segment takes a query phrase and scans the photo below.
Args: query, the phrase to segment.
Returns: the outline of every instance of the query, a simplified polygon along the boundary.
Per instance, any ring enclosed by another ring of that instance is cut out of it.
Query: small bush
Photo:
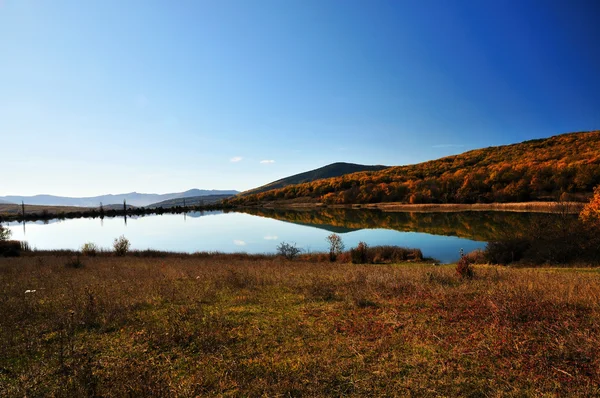
[[[483,264],[487,262],[486,260],[486,256],[484,251],[480,249],[476,249],[476,250],[469,252],[463,256],[467,259],[470,264]]]
[[[23,252],[31,252],[32,250],[28,242],[26,241],[20,241],[20,250]]]
[[[81,268],[85,265],[84,264],[81,260],[79,254],[77,254],[76,257],[70,259],[65,263],[65,267],[70,268],[77,268],[75,269]]]
[[[7,241],[9,238],[10,240],[11,232],[11,231],[0,224],[0,242],[3,241]]]
[[[463,250],[461,248],[460,253],[460,258],[457,264],[456,269],[457,274],[462,278],[471,279],[474,277],[474,272],[471,266],[470,258],[464,254]]]
[[[485,259],[492,264],[508,264],[522,259],[530,244],[526,239],[508,239],[501,241],[493,241],[488,243],[484,252],[485,254]]]
[[[350,250],[352,263],[357,264],[363,264],[369,262],[368,249],[368,245],[364,242],[359,242],[356,248],[354,248]]]
[[[397,246],[387,245],[380,246],[368,247],[369,257],[375,263],[394,262],[415,261],[420,261],[424,259],[420,249],[411,249]]]
[[[345,247],[345,246],[340,236],[334,233],[333,233],[326,237],[329,244],[329,260],[332,262],[336,261],[338,255],[342,253]]]
[[[297,248],[295,242],[294,244],[290,244],[285,242],[281,242],[277,248],[277,254],[284,257],[289,260],[293,260],[296,257],[301,253],[301,249]]]
[[[21,250],[21,241],[0,240],[0,256],[9,257],[19,257]]]
[[[89,242],[87,243],[86,243],[81,247],[81,251],[83,255],[91,257],[95,257],[99,250],[98,246],[95,243]]]
[[[130,248],[130,244],[129,240],[122,235],[118,238],[115,238],[113,245],[115,255],[119,256],[123,256],[128,252]]]

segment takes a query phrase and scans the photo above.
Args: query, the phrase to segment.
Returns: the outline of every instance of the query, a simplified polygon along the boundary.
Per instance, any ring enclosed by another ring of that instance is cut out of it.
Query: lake
[[[386,212],[371,210],[328,209],[304,211],[292,210],[252,209],[241,211],[192,212],[184,214],[168,214],[139,217],[91,219],[87,218],[30,222],[24,225],[14,222],[7,224],[12,233],[12,239],[27,241],[31,247],[42,250],[63,249],[79,249],[85,242],[92,242],[103,248],[112,248],[113,239],[123,235],[130,240],[132,249],[149,249],[184,252],[210,251],[260,253],[274,253],[280,242],[294,243],[305,252],[327,251],[328,245],[325,238],[333,232],[340,234],[347,250],[362,241],[370,245],[394,245],[421,249],[424,256],[435,258],[442,262],[452,262],[458,260],[461,247],[466,252],[485,247],[486,242],[510,231],[521,229],[535,217],[549,217],[550,215],[535,213],[489,212],[448,212],[428,213]]]

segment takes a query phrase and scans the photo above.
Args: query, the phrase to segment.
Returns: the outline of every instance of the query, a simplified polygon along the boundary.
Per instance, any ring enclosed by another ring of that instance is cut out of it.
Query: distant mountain
[[[6,200],[0,199],[0,204],[10,204],[12,203]]]
[[[588,201],[595,186],[600,185],[600,131],[590,131],[564,134],[542,139],[537,139],[515,144],[473,150],[457,155],[412,165],[391,167],[372,172],[361,172],[280,187],[276,182],[228,200],[229,204],[240,205],[282,202],[321,202],[327,204],[342,204],[396,202],[417,204],[422,203],[490,203],[539,201],[555,200],[559,198],[574,201]]]
[[[287,177],[248,191],[242,192],[240,196],[255,194],[296,184],[311,182],[316,180],[341,176],[347,174],[366,171],[379,171],[387,168],[390,166],[376,165],[363,165],[350,163],[338,162],[320,168]]]
[[[229,198],[233,196],[233,194],[228,194],[224,195],[209,195],[189,197],[182,198],[172,199],[167,200],[145,206],[149,208],[156,208],[160,207],[165,208],[169,208],[179,206],[190,206],[205,205],[214,204],[223,200]]]
[[[0,197],[0,201],[12,202],[21,204],[22,200],[25,204],[38,205],[66,206],[97,207],[102,203],[103,205],[118,204],[122,204],[124,200],[130,205],[141,207],[142,206],[147,206],[154,203],[166,200],[191,197],[221,195],[234,195],[240,192],[235,190],[208,190],[192,189],[187,191],[178,193],[156,194],[147,194],[134,192],[114,195],[110,194],[92,197],[65,197],[49,195],[21,196],[8,196]]]

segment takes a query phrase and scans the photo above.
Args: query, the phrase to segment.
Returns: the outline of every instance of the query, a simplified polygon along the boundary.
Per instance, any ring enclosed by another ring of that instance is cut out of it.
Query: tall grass
[[[65,268],[65,257],[52,255],[0,259],[0,396],[195,396],[218,395],[243,396],[503,396],[597,396],[600,392],[600,273],[592,272],[517,269],[477,266],[473,280],[458,279],[452,266],[404,265],[364,265],[287,261],[274,256],[211,255],[152,257],[86,256],[84,268]]]

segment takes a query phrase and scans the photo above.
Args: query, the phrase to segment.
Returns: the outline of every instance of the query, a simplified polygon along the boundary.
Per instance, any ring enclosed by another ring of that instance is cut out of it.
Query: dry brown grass
[[[70,256],[35,256],[0,259],[0,396],[278,396],[599,396],[600,390],[600,274],[594,270],[515,269],[475,266],[475,278],[465,282],[456,277],[454,266],[408,265],[359,265],[286,261],[276,257],[206,256],[134,257],[83,257],[83,268],[66,268]]]
[[[86,211],[90,210],[90,208],[70,206],[58,206],[36,205],[32,205],[26,204],[25,209],[26,213],[36,213],[41,214],[45,212],[52,215],[57,215],[62,213],[66,214],[70,213]],[[0,204],[0,215],[13,216],[21,213],[22,208],[20,204]]]

